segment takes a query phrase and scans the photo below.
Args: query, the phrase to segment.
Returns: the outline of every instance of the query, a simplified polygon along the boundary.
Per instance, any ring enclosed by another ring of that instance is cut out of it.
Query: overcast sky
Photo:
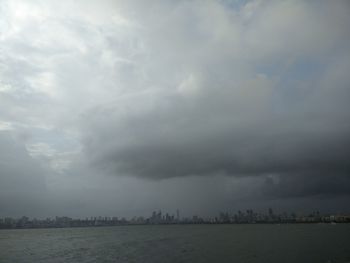
[[[151,211],[160,209],[173,213],[179,208],[183,215],[214,215],[222,210],[254,209],[261,210],[271,207],[280,211],[300,211],[349,212],[350,188],[350,1],[283,1],[235,0],[191,1],[153,0],[149,1],[77,0],[48,1],[44,0],[1,0],[0,5],[0,216],[46,216],[65,215],[77,217],[101,215],[114,216],[150,215]]]

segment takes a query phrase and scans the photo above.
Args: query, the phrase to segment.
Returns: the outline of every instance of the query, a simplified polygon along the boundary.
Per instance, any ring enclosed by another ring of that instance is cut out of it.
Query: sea
[[[0,263],[33,262],[161,262],[247,262],[286,263],[290,262],[297,263],[332,263],[339,262],[350,263],[350,224],[339,224],[335,225],[327,224],[258,224],[206,225],[132,225],[108,227],[37,229],[24,229],[0,230]]]

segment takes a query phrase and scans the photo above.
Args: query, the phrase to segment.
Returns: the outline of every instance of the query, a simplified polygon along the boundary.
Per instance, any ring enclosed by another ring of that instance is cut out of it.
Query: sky
[[[270,207],[278,211],[316,211],[338,213],[349,212],[350,192],[350,3],[345,0],[328,1],[194,0],[121,1],[117,0],[66,0],[58,1],[36,0],[0,0],[0,217],[25,215],[33,217],[64,215],[75,217],[96,216],[149,216],[154,209],[174,213],[178,208],[183,216],[197,215],[212,216],[222,211],[236,212],[240,209],[266,210]]]

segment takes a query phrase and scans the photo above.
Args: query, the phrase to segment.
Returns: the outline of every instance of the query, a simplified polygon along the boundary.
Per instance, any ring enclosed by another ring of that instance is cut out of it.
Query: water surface
[[[318,262],[323,263],[350,262],[350,224],[339,224],[335,225],[323,224],[299,225],[293,224],[285,225],[157,225],[84,228],[0,230],[0,262],[132,262],[255,262],[294,262],[303,263]]]

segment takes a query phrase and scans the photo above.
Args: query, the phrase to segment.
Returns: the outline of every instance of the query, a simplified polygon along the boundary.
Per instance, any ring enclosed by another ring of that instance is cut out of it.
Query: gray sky
[[[149,215],[152,210],[159,209],[174,213],[178,207],[184,215],[213,215],[222,210],[234,211],[247,208],[261,210],[271,206],[277,210],[350,212],[347,205],[350,200],[350,15],[349,1],[241,1],[237,0],[189,1],[144,1],[90,0],[86,1],[4,0],[0,2],[0,216],[43,216],[66,215],[72,216],[111,215],[122,216]]]

